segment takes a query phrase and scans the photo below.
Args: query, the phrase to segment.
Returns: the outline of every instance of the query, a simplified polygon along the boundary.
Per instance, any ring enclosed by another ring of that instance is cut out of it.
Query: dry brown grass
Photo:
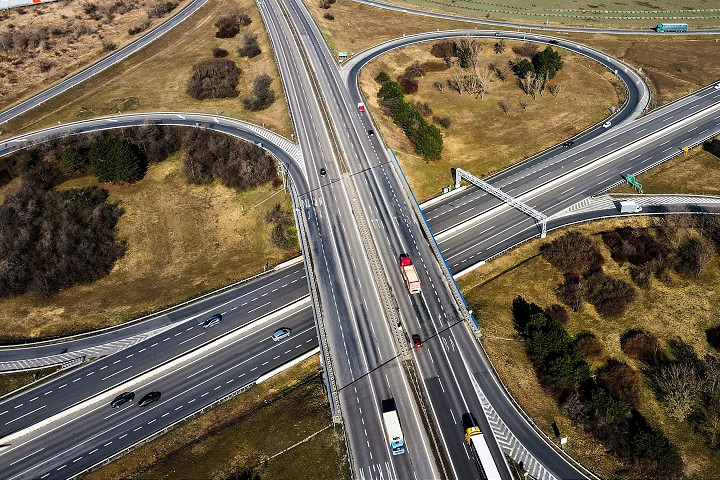
[[[435,19],[422,16],[405,14],[362,4],[349,0],[339,0],[327,10],[319,8],[319,2],[315,0],[305,0],[306,5],[320,29],[333,52],[346,51],[351,54],[356,53],[387,40],[393,39],[401,36],[440,29],[460,29],[475,28],[475,24]],[[327,20],[323,15],[328,12],[335,16],[335,20]]]
[[[551,424],[556,420],[562,434],[570,439],[566,449],[578,460],[604,478],[614,478],[613,471],[618,465],[595,440],[578,429],[559,410],[552,397],[540,386],[525,353],[524,345],[513,328],[510,306],[513,298],[519,295],[544,307],[558,302],[551,289],[562,280],[561,275],[538,255],[540,246],[565,232],[551,232],[545,241],[534,241],[518,248],[459,280],[460,285],[486,335],[483,342],[493,363],[512,394],[543,430],[554,439]],[[632,304],[622,319],[606,320],[599,317],[591,305],[586,304],[581,312],[573,314],[566,328],[572,336],[584,330],[592,332],[603,342],[608,357],[614,357],[640,368],[637,362],[625,356],[620,349],[620,334],[631,328],[642,328],[665,340],[680,337],[692,344],[701,356],[711,351],[703,331],[713,323],[713,316],[720,306],[720,298],[715,294],[720,284],[720,269],[717,258],[698,281],[688,281],[676,278],[674,287],[665,286],[654,280],[651,291],[641,292],[639,300]],[[680,450],[690,478],[711,478],[720,466],[720,457],[710,451],[689,425],[672,419],[646,387],[640,410],[651,424],[662,429]],[[626,265],[621,267],[614,263],[599,237],[599,232],[628,224],[622,220],[610,220],[573,227],[595,237],[606,259],[605,269],[610,275],[630,281]],[[633,220],[633,224],[647,225],[647,220]]]
[[[265,213],[278,201],[287,210],[291,209],[290,199],[278,188],[272,188],[269,184],[240,194],[216,183],[206,186],[190,186],[181,172],[181,161],[177,155],[150,168],[145,178],[130,186],[106,185],[110,193],[110,201],[119,201],[125,211],[118,224],[118,237],[127,240],[127,253],[116,264],[109,275],[92,284],[72,287],[47,298],[29,294],[0,300],[0,322],[3,340],[33,339],[61,335],[115,325],[149,312],[171,305],[262,271],[266,263],[275,264],[298,255],[298,251],[281,251],[269,243],[271,227],[264,222]],[[92,176],[66,183],[65,187],[97,184]]]
[[[654,0],[650,2],[639,0],[632,2],[599,2],[592,0],[534,0],[530,2],[523,0],[506,0],[502,2],[479,2],[472,0],[386,0],[387,2],[408,8],[413,6],[422,10],[485,19],[509,21],[536,24],[538,29],[541,25],[566,25],[586,27],[600,27],[649,29],[661,22],[687,21],[692,29],[717,27],[719,21],[712,5],[705,0],[686,0],[681,3],[674,0]]]
[[[718,52],[720,36],[703,36],[699,37],[681,36],[618,36],[552,33],[555,36],[566,37],[599,49],[622,60],[635,68],[641,67],[643,75],[651,88],[652,97],[660,106],[720,79],[720,56]]]
[[[428,162],[414,155],[412,146],[400,128],[394,124],[389,116],[383,115],[377,99],[378,83],[373,80],[379,71],[385,70],[394,80],[414,61],[443,61],[430,55],[431,42],[397,49],[372,62],[360,74],[360,85],[387,144],[394,149],[416,196],[422,201],[436,195],[452,181],[450,171],[451,167],[460,167],[482,177],[503,168],[572,136],[604,118],[610,113],[609,107],[621,103],[613,87],[613,74],[584,57],[561,50],[565,66],[551,83],[562,85],[562,90],[556,98],[548,92],[534,101],[519,88],[513,75],[508,76],[505,82],[495,79],[485,99],[477,99],[464,93],[460,95],[446,87],[442,93],[432,85],[437,81],[445,83],[459,67],[453,66],[450,70],[429,73],[419,80],[418,94],[406,95],[406,101],[430,103],[434,116],[452,118],[450,129],[443,130],[444,149],[441,160]],[[484,40],[481,63],[486,65],[492,63],[503,67],[516,58],[511,48],[521,42],[508,42],[505,54],[494,54],[492,47],[495,40]],[[504,99],[511,107],[505,115],[498,105]],[[529,103],[525,111],[519,104],[520,100]]]
[[[257,8],[252,0],[209,0],[207,4],[187,20],[141,51],[80,85],[10,122],[4,128],[4,135],[8,136],[63,122],[68,122],[100,115],[134,111],[190,111],[226,115],[262,125],[290,138],[291,126],[270,44]],[[238,89],[240,96],[236,98],[197,101],[185,93],[186,82],[191,73],[192,65],[201,60],[212,58],[212,47],[222,47],[230,52],[229,59],[236,61],[242,72]],[[278,94],[278,100],[266,110],[251,113],[242,107],[242,98],[250,96],[253,78],[263,73],[270,75],[274,80],[272,87]],[[243,11],[253,20],[250,25],[243,28],[235,39],[215,39],[216,29],[213,25],[217,18],[235,9]],[[239,58],[234,48],[242,43],[242,36],[248,32],[257,34],[262,53],[253,59]]]
[[[720,195],[720,159],[704,150],[700,147],[696,147],[686,155],[680,155],[645,173],[637,176],[638,180],[643,186],[643,192],[647,194],[693,194]],[[634,193],[633,188],[626,184],[622,184],[611,191],[623,193]]]
[[[21,56],[19,60],[5,59],[0,54],[0,111],[17,102],[44,89],[69,75],[87,66],[108,54],[103,48],[102,42],[113,42],[120,48],[164,21],[187,5],[191,0],[182,0],[174,10],[162,18],[148,19],[147,10],[156,0],[127,0],[126,4],[135,4],[136,8],[124,14],[116,13],[111,22],[107,23],[107,17],[96,19],[83,12],[85,2],[77,1],[61,1],[36,5],[30,7],[10,9],[0,12],[0,28],[14,26],[14,31],[19,31],[46,26],[51,30],[50,41],[30,54]],[[148,28],[142,33],[130,36],[127,29],[145,21],[150,21]],[[117,0],[96,0],[92,2],[102,13]],[[84,25],[91,33],[75,38],[79,24]],[[62,31],[70,28],[71,32],[63,35],[53,35],[52,30],[56,28]],[[42,73],[40,65],[47,62],[53,65],[48,71]]]
[[[260,460],[275,454],[331,424],[327,399],[321,377],[323,370],[316,356],[268,381],[192,420],[110,464],[86,476],[88,480],[106,480],[126,478],[196,478],[225,480],[231,474],[257,465]],[[349,470],[344,457],[345,450],[341,434],[331,428],[309,441],[266,463],[255,471],[261,478],[284,479],[349,479]]]

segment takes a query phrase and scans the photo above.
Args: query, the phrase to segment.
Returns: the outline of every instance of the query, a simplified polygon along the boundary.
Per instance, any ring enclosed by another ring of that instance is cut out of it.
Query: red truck
[[[411,294],[421,293],[420,285],[420,281],[415,268],[410,258],[407,254],[401,254],[400,257],[400,267],[402,271],[407,284],[409,290]]]

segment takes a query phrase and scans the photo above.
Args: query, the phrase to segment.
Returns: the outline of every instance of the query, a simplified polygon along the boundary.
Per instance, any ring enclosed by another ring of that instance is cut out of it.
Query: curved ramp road
[[[304,193],[308,190],[303,155],[297,144],[269,130],[241,120],[217,115],[183,112],[150,112],[107,116],[59,125],[22,135],[0,142],[0,157],[29,146],[63,136],[82,134],[95,131],[129,127],[138,127],[154,125],[164,125],[183,126],[208,129],[237,137],[260,146],[271,153],[288,168],[299,191]]]
[[[207,0],[193,0],[190,4],[154,29],[141,37],[83,70],[40,93],[0,113],[0,125],[28,111],[73,87],[128,57],[151,43],[185,20],[205,4]]]
[[[497,21],[449,14],[445,14],[422,10],[417,8],[405,7],[389,3],[373,0],[352,0],[360,3],[380,8],[409,14],[425,16],[435,18],[473,23],[498,27],[513,28],[524,28],[537,31],[548,31],[584,33],[599,33],[624,35],[628,34],[637,35],[703,35],[711,35],[720,33],[720,29],[692,30],[685,32],[663,32],[659,33],[651,29],[653,25],[653,20],[648,20],[648,29],[613,29],[582,27],[567,27],[551,25],[541,25],[529,23]]]

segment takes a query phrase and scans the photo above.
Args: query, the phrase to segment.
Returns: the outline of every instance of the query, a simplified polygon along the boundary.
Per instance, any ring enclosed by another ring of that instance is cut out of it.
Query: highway
[[[684,36],[693,35],[712,35],[720,33],[720,29],[691,29],[685,32],[657,32],[651,28],[657,24],[652,20],[648,20],[648,28],[642,29],[621,29],[565,26],[555,25],[542,25],[519,22],[510,22],[500,21],[427,11],[417,8],[402,6],[391,3],[374,0],[353,0],[355,2],[379,8],[415,15],[419,15],[448,20],[459,21],[504,28],[522,28],[538,32],[549,31],[571,33],[592,33],[622,35],[680,35]]]
[[[515,409],[486,362],[464,320],[465,316],[433,247],[413,208],[411,196],[379,139],[366,137],[370,116],[356,112],[351,89],[346,88],[323,39],[301,3],[264,1],[258,3],[275,49],[302,153],[299,158],[277,147],[297,183],[295,202],[309,236],[306,255],[317,283],[310,292],[315,302],[316,322],[329,349],[334,384],[350,447],[354,472],[358,477],[371,478],[436,477],[475,478],[479,476],[465,449],[459,417],[470,412],[480,419],[485,431],[497,433],[501,426],[488,424],[481,412],[496,413],[535,459],[541,478],[584,478],[561,455],[546,444]],[[207,405],[250,375],[244,370],[218,371],[228,363],[212,362],[209,355],[197,381],[225,381],[228,390],[218,384],[218,393],[181,389],[194,383],[181,381],[184,369],[140,387],[164,389],[160,418],[119,412],[106,432],[90,428],[100,423],[100,406],[74,421],[69,433],[88,430],[88,437],[76,448],[66,452],[60,441],[47,448],[34,440],[2,451],[2,459],[13,467],[12,476],[33,477],[57,472],[64,477],[96,463],[93,454],[108,456],[184,417],[184,412]],[[98,389],[92,379],[105,368],[114,375],[108,385],[133,375],[103,362],[151,365],[173,360],[173,354],[202,346],[226,331],[215,327],[192,338],[194,325],[174,326],[154,347],[159,355],[150,355],[142,343],[55,380],[66,382],[67,394],[56,384],[57,402],[41,404],[35,389],[0,404],[15,420],[7,422],[4,436],[75,405]],[[437,219],[453,219],[446,226],[431,218],[431,228],[442,233],[440,246],[454,271],[468,267],[461,262],[453,266],[452,255],[474,262],[517,241],[538,234],[534,222],[479,195],[464,218],[455,210],[472,188],[439,202],[432,208],[451,208]],[[534,207],[550,212],[568,207],[582,198],[559,191],[560,175],[571,161],[561,157],[584,149],[600,155],[626,148],[625,133],[629,127],[622,127],[587,140],[560,155],[532,161],[497,175],[521,183]],[[682,142],[683,132],[696,131],[688,141],[710,133],[714,114],[683,119],[681,110],[711,108],[717,98],[692,98],[667,121],[653,117],[647,131]],[[408,454],[398,457],[389,455],[380,419],[379,400],[392,397],[396,400],[408,443]],[[419,268],[424,293],[410,297],[396,265],[399,253],[409,253]],[[220,122],[203,117],[177,118],[180,124],[236,133],[244,129],[222,118]],[[574,177],[586,176],[577,187],[598,190],[596,161],[589,160],[572,168]],[[239,328],[255,311],[249,308],[224,320],[222,328]],[[309,321],[307,308],[293,320],[303,335],[315,336],[315,327],[300,327]],[[427,343],[424,349],[408,351],[409,334],[420,333]],[[624,152],[612,161],[612,169],[637,163]],[[258,373],[274,364],[256,351],[267,363],[245,362]],[[678,130],[659,130],[663,122],[684,122]],[[299,351],[315,343],[293,335]],[[276,306],[271,302],[256,311],[259,319]],[[467,240],[500,241],[490,248]],[[497,444],[492,449],[498,464],[504,463]],[[646,155],[662,155],[665,143]],[[608,171],[600,174],[617,183],[617,176]],[[106,453],[101,453],[94,439],[101,439]],[[105,128],[117,118],[98,121]],[[610,135],[617,135],[616,146],[608,144]],[[420,379],[422,389],[413,388],[413,379]],[[147,122],[149,114],[129,121]],[[317,173],[321,167],[328,169],[326,177]],[[473,224],[460,226],[460,217]],[[275,366],[285,360],[276,354]],[[7,143],[2,148],[9,150],[17,147]],[[433,426],[426,435],[424,423]]]

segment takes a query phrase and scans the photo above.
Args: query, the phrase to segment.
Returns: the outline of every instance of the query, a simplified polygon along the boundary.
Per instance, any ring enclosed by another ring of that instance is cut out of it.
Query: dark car
[[[423,343],[421,338],[420,335],[416,334],[414,334],[413,336],[412,334],[413,346],[415,348],[421,348],[423,347]]]
[[[368,136],[374,136],[374,131],[372,130],[368,130],[367,132]]]
[[[216,314],[205,320],[201,325],[206,329],[211,327],[219,323],[222,319],[222,315],[220,314]]]
[[[158,391],[154,391],[149,393],[142,397],[138,403],[139,407],[143,407],[160,399],[162,393]]]
[[[325,176],[326,174],[326,170],[323,166],[323,168],[320,168],[319,172],[321,176]]]
[[[111,403],[111,408],[116,408],[128,402],[134,400],[135,396],[134,392],[125,392],[116,397]]]
[[[556,40],[549,40],[551,41],[548,43],[552,44],[557,45],[560,43]]]
[[[569,147],[573,146],[575,142],[573,141],[565,141],[567,142],[563,142],[562,145],[564,147]]]

